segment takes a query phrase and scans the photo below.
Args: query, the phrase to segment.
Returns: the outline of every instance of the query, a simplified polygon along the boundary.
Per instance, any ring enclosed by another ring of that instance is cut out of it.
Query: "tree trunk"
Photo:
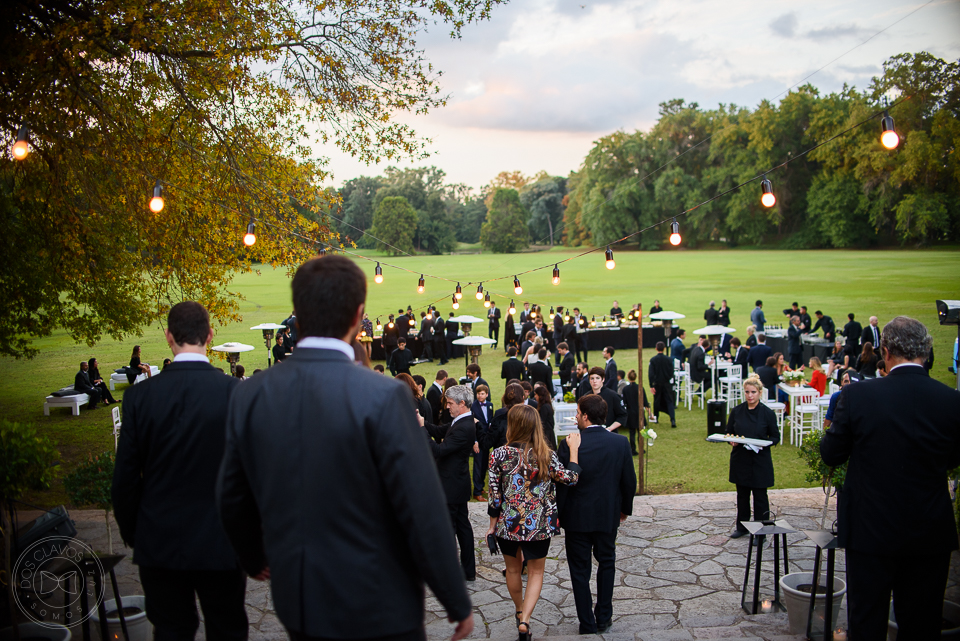
[[[552,248],[554,245],[554,238],[553,236],[554,234],[552,222],[549,215],[547,217],[547,221],[550,234],[550,247]]]

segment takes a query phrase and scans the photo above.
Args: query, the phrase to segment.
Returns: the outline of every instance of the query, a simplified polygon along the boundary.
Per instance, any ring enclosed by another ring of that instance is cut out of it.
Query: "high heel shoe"
[[[532,641],[533,637],[530,631],[530,626],[529,622],[520,622],[517,627],[518,627],[518,641]],[[519,626],[524,626],[526,629],[526,631],[521,631]]]
[[[515,614],[516,625],[519,626],[521,622],[520,617],[522,615],[522,611],[516,611]]]

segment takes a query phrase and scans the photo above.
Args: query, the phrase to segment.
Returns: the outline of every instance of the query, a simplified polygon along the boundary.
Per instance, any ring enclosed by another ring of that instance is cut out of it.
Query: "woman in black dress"
[[[112,404],[118,402],[112,397],[108,386],[102,378],[98,368],[98,362],[95,357],[88,360],[88,373],[91,384],[99,390],[101,398],[106,405]]]
[[[542,424],[543,434],[548,446],[553,450],[557,449],[555,430],[555,421],[554,410],[551,397],[545,386],[539,382],[534,388],[534,394],[538,405],[537,410]]]
[[[869,341],[863,344],[862,351],[858,358],[854,368],[860,373],[862,377],[869,378],[875,378],[877,375],[877,365],[879,358],[876,353],[872,344]]]
[[[753,494],[753,520],[758,521],[763,519],[769,510],[768,488],[774,485],[774,472],[770,448],[765,446],[756,453],[745,445],[731,443],[729,481],[737,486],[737,518],[736,527],[729,537],[738,538],[749,532],[740,522],[751,520],[750,497]],[[745,402],[732,409],[727,425],[727,433],[748,438],[770,440],[774,446],[781,441],[775,412],[760,402],[763,395],[763,387],[758,377],[753,375],[743,382]]]
[[[151,370],[148,364],[141,363],[140,354],[140,346],[136,344],[133,348],[130,363],[127,369],[126,374],[129,383],[132,385],[140,374],[146,374],[149,378],[151,375]]]
[[[395,378],[408,386],[411,390],[418,414],[420,414],[426,422],[431,422],[433,418],[432,408],[429,402],[425,397],[419,386],[410,374],[400,373]]]
[[[277,333],[275,340],[275,344],[272,349],[272,353],[275,364],[283,361],[286,357],[286,350],[284,333]]]
[[[509,314],[506,317],[504,328],[504,338],[503,349],[506,351],[511,346],[517,347],[519,352],[520,343],[518,339],[513,315]]]

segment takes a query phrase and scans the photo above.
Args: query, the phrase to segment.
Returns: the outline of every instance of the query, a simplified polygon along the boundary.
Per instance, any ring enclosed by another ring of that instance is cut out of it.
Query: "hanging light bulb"
[[[776,198],[773,193],[771,181],[765,177],[761,183],[762,192],[761,201],[762,205],[768,208],[773,207],[776,203]]]
[[[531,310],[528,315],[528,316],[531,320],[535,318],[536,316],[537,315],[535,310]]]
[[[376,330],[378,331],[382,331],[383,327],[380,319],[378,316],[376,323]]]
[[[510,305],[508,309],[508,314],[512,315],[516,313],[516,310],[515,305],[513,300],[511,300]]]
[[[379,284],[383,282],[382,269],[378,261],[375,270],[375,275],[374,279],[375,283]]]
[[[882,128],[881,141],[882,144],[886,149],[891,150],[895,149],[899,143],[899,137],[895,130],[893,117],[889,116],[888,111],[884,111],[884,115],[881,121]]]
[[[476,299],[479,300],[483,300],[483,293],[482,282],[478,287],[476,295]]]
[[[460,306],[460,304],[455,294],[452,297],[452,307],[454,310],[458,310]]]
[[[671,225],[671,234],[669,238],[671,245],[678,246],[681,242],[681,238],[679,224],[675,217]]]
[[[519,279],[515,275],[514,282],[515,285],[514,290],[516,295],[521,295],[523,291]]]
[[[596,320],[595,315],[592,317],[590,325],[593,327],[597,326],[596,325]]]
[[[387,326],[387,327],[392,329],[394,326],[394,322],[392,321],[390,321]]]
[[[551,306],[549,313],[549,319],[552,320],[555,316],[555,312],[553,307]]]
[[[153,196],[149,203],[149,207],[153,212],[158,213],[164,208],[164,200],[162,196],[162,189],[161,182],[157,179],[153,192]]]
[[[460,285],[458,281],[455,292],[455,296],[458,300],[462,299],[463,293],[462,295],[462,290]]]
[[[423,274],[421,274],[421,275],[418,282],[417,292],[422,294],[424,292],[425,288],[425,282]]]
[[[555,264],[553,271],[552,281],[553,285],[558,285],[560,281],[560,271],[558,265],[559,264]]]
[[[484,307],[488,309],[491,305],[491,300],[489,292],[487,292],[484,297]]]
[[[415,327],[416,326],[416,322],[414,318],[413,319],[412,315],[411,313],[411,317],[409,320],[409,324],[411,327]]]
[[[616,264],[614,259],[612,250],[608,244],[605,253],[605,265],[608,270],[612,270],[615,268]]]
[[[256,243],[255,227],[255,223],[252,219],[247,227],[247,231],[243,238],[243,242],[247,247],[252,246]]]
[[[16,142],[13,147],[12,152],[14,156],[18,161],[26,158],[29,152],[29,131],[26,125],[22,125],[19,129]]]

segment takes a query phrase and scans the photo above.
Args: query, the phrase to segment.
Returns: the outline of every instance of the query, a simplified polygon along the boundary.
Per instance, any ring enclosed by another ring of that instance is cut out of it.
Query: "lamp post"
[[[685,318],[685,315],[676,312],[664,310],[650,315],[649,318],[653,320],[660,320],[664,329],[665,338],[665,342],[667,346],[667,355],[672,355],[670,351],[670,343],[672,335],[672,325],[673,321]],[[642,324],[642,319],[638,317],[638,324]]]
[[[235,376],[236,370],[236,366],[240,358],[240,353],[255,350],[254,346],[244,344],[235,342],[228,342],[221,345],[213,347],[211,350],[226,353],[227,359],[230,365],[231,376]]]
[[[271,365],[271,349],[274,337],[275,331],[286,328],[284,327],[286,326],[272,323],[265,323],[249,328],[252,330],[261,330],[267,352],[267,364],[269,368]]]

